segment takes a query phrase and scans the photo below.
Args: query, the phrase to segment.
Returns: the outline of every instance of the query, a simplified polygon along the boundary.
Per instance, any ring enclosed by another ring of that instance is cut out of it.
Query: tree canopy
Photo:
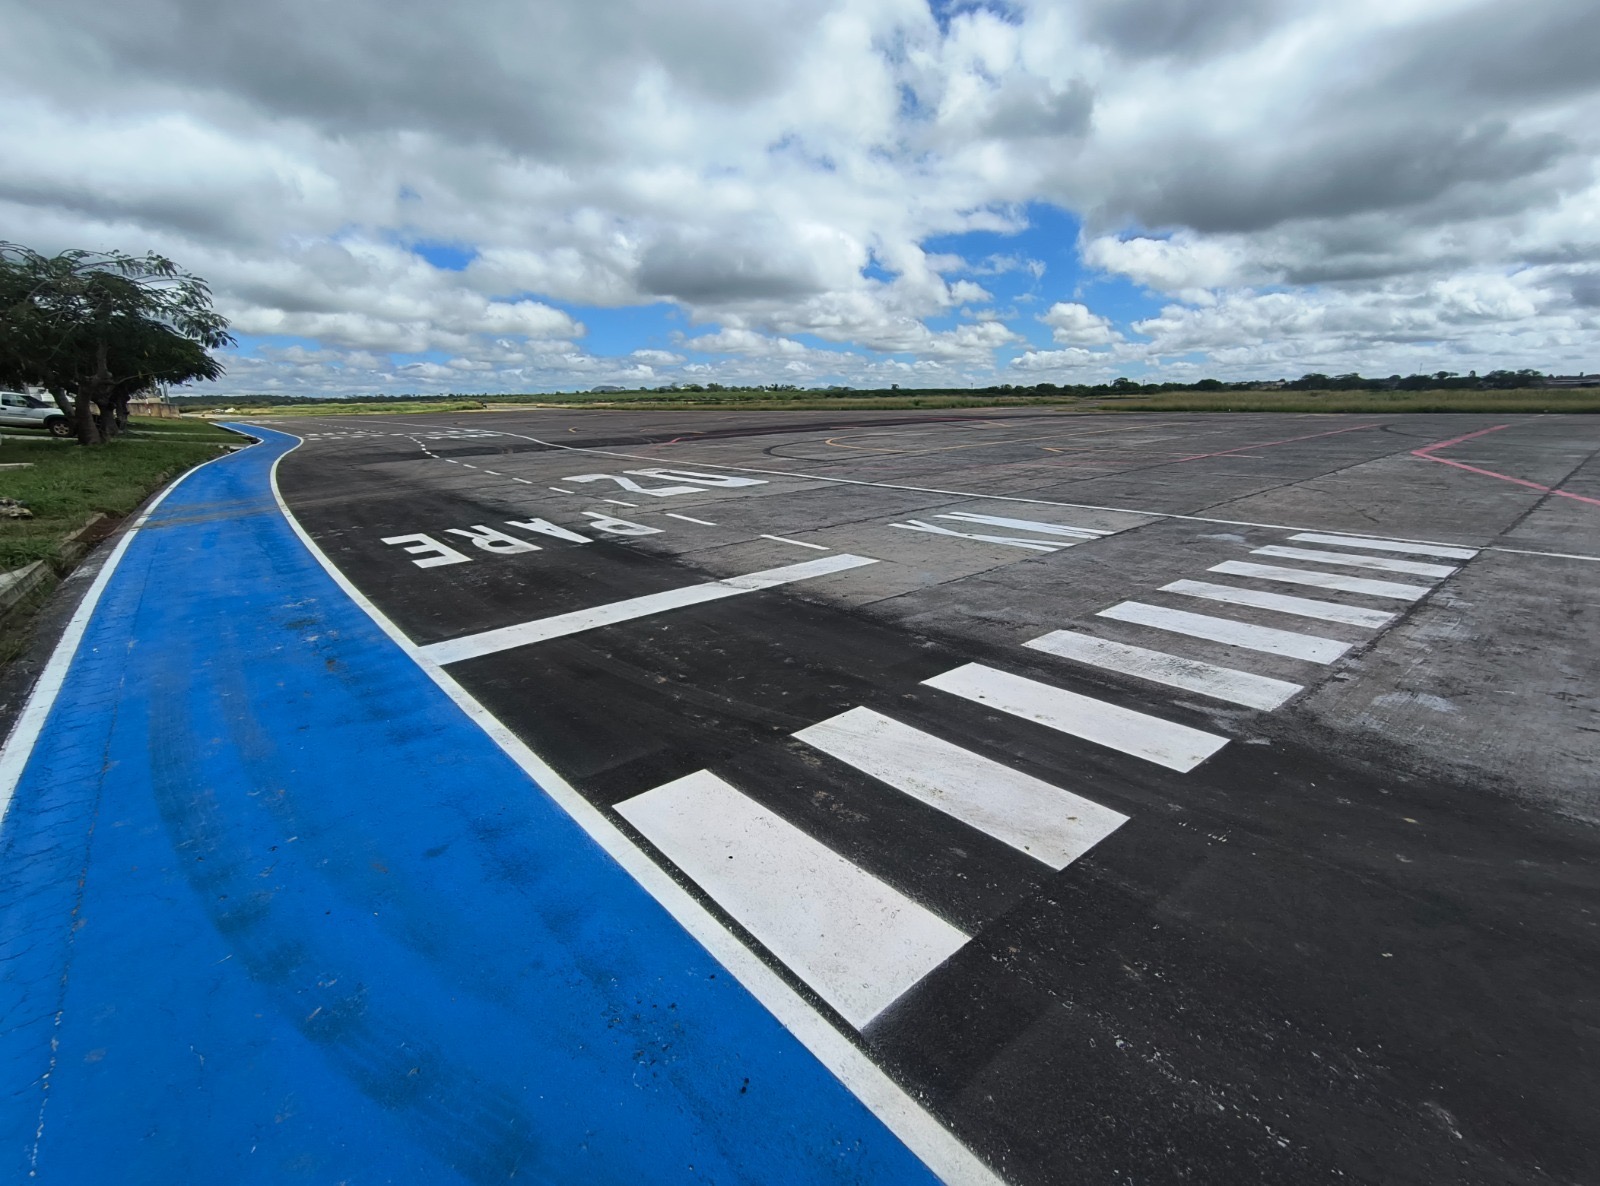
[[[224,369],[209,351],[234,344],[226,319],[213,308],[208,285],[164,256],[70,250],[50,257],[19,244],[0,242],[0,384],[45,387],[74,419],[80,443],[91,444],[110,437],[125,424],[128,398],[159,385],[218,378]]]

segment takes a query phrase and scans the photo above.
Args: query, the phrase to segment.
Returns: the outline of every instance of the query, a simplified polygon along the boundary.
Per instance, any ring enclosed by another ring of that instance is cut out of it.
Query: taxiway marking
[[[1226,738],[972,662],[924,681],[926,685],[1085,740],[1180,772],[1189,771],[1229,744]]]
[[[1066,866],[1127,821],[1126,816],[1066,790],[1030,776],[866,708],[859,707],[794,733],[799,740],[1058,870]]]
[[[1293,615],[1376,629],[1389,625],[1398,616],[1392,613],[1308,598],[1258,591],[1235,586],[1188,580],[1179,580],[1163,586],[1158,590],[1228,604],[1245,605]]]
[[[1452,575],[1457,567],[1383,557],[1272,545],[1251,550],[1251,554],[1348,566],[1441,579]]]
[[[1478,549],[1399,542],[1384,539],[1357,537],[1311,532],[1301,532],[1291,536],[1291,540],[1320,544],[1361,548],[1369,550],[1416,554],[1448,559],[1469,560],[1478,554]]]
[[[419,652],[434,663],[446,665],[493,653],[693,605],[827,575],[877,563],[876,559],[843,554],[662,592],[526,622],[419,647]]]
[[[1127,601],[1098,612],[1097,616],[1149,627],[1258,651],[1323,664],[1331,663],[1350,649],[1351,644],[1331,639],[1137,602]]]
[[[1415,601],[1428,594],[1431,587],[1350,576],[1342,574],[1239,561],[1227,561],[1211,567],[1208,571],[1228,575],[1240,576],[1392,599]]]
[[[1303,685],[1070,631],[1055,631],[1022,644],[1027,647],[1088,665],[1252,708],[1268,711],[1278,708],[1303,689]]]
[[[966,943],[967,935],[709,772],[701,770],[618,804],[616,811],[858,1030]]]

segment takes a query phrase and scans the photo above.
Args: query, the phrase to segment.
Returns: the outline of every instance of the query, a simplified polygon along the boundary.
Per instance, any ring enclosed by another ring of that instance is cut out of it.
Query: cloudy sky
[[[307,393],[527,391],[699,381],[871,385],[1099,382],[1112,377],[1280,377],[1315,372],[1600,368],[1600,3],[1570,0],[686,0],[0,0],[7,83],[0,95],[0,236],[50,251],[72,246],[162,251],[208,279],[240,337],[223,390]]]

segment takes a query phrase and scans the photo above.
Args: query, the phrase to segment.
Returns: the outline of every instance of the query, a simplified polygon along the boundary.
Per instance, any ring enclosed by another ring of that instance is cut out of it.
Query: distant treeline
[[[1212,378],[1188,382],[1143,383],[1124,377],[1098,385],[1010,384],[982,387],[924,387],[856,388],[841,386],[802,388],[792,384],[731,386],[714,383],[670,385],[627,389],[608,387],[602,391],[532,394],[501,394],[467,393],[392,395],[364,395],[349,398],[372,404],[402,404],[457,399],[492,399],[497,402],[534,402],[624,398],[646,394],[774,392],[826,396],[878,397],[933,396],[1019,396],[1105,398],[1185,392],[1306,391],[1382,391],[1505,390],[1558,386],[1600,386],[1600,375],[1560,377],[1529,369],[1460,373],[1444,371],[1380,378],[1351,373],[1336,375],[1310,373],[1293,380],[1227,382]],[[175,395],[171,402],[198,410],[242,404],[262,407],[349,402],[347,398],[274,395],[263,394],[226,397]]]

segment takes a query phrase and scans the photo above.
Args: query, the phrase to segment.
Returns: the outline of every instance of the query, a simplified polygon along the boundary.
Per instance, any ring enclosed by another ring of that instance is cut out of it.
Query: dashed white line
[[[1392,599],[1414,601],[1430,593],[1429,587],[1317,571],[1238,561],[1227,561],[1211,567],[1208,571],[1227,575],[1240,576]]]
[[[762,534],[758,537],[766,539],[816,550],[831,550],[825,546],[770,534]]]
[[[639,504],[614,499],[605,498],[598,500],[606,503],[631,508],[636,508]]]
[[[1192,769],[1226,746],[1229,739],[979,664],[968,664],[924,681],[926,685],[1091,742],[1183,773]]]
[[[1235,586],[1188,580],[1179,580],[1163,586],[1159,590],[1227,604],[1245,605],[1308,618],[1331,621],[1375,629],[1388,625],[1397,617],[1393,613],[1313,599],[1259,591]]]
[[[678,513],[668,512],[662,512],[667,517],[671,517],[696,524],[707,526],[717,526],[717,524]]]
[[[618,804],[615,810],[858,1030],[967,942],[967,935],[709,772],[701,770]]]
[[[1436,578],[1448,577],[1456,571],[1456,566],[1437,565],[1399,559],[1278,546],[1268,546],[1252,550],[1252,554],[1333,564]]]
[[[572,494],[574,491],[558,487],[551,486],[547,489],[565,494]]]
[[[1154,628],[1267,653],[1324,664],[1333,662],[1353,645],[1331,639],[1137,602],[1124,602],[1098,612],[1097,616]]]
[[[1057,631],[1026,642],[1025,646],[1084,664],[1260,710],[1273,711],[1303,689],[1302,685],[1074,632]]]
[[[1126,816],[1066,790],[1030,776],[866,708],[856,708],[793,734],[809,745],[1001,841],[1059,871],[1127,821]]]
[[[846,554],[839,555],[652,594],[504,627],[420,647],[418,651],[434,662],[444,665],[687,606],[800,581],[877,563],[874,559]]]
[[[512,477],[512,481],[522,484],[535,484],[529,480],[516,477]]]

